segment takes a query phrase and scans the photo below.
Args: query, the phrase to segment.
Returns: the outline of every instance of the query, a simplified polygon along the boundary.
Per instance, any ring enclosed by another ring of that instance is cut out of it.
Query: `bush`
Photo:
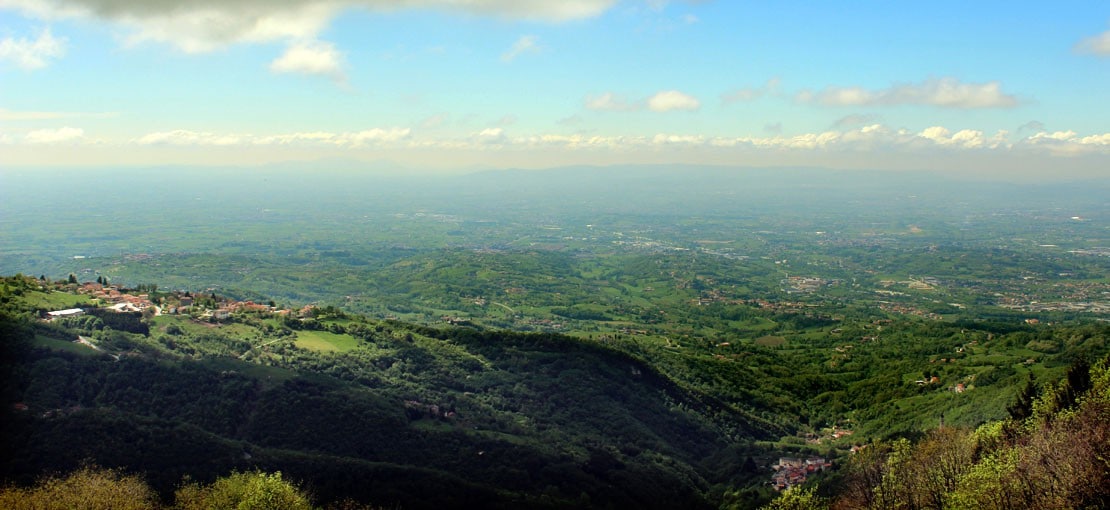
[[[77,509],[100,510],[144,510],[157,508],[157,501],[154,493],[146,483],[137,476],[124,474],[119,471],[92,467],[86,467],[74,472],[63,478],[51,477],[41,480],[35,487],[27,488],[7,487],[0,491],[0,508],[15,510],[68,510]]]
[[[204,487],[194,484],[186,484],[175,493],[176,509],[185,510],[229,509],[244,510],[311,510],[312,507],[307,497],[293,484],[283,479],[280,471],[270,474],[258,472],[235,473],[217,480],[212,484]]]

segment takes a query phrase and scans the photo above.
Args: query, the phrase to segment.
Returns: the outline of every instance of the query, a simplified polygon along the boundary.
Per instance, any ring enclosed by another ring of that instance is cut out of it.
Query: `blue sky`
[[[1005,175],[1108,177],[1110,165],[1110,4],[1103,2],[756,2],[633,0],[195,0],[0,0],[0,160],[11,166],[232,165],[321,160],[392,161],[419,170],[639,163],[725,164],[743,166],[797,165],[879,169],[921,169]]]

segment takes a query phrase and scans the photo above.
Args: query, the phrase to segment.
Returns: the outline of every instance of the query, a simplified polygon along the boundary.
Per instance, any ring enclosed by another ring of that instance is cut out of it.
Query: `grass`
[[[152,329],[163,331],[171,324],[175,324],[188,335],[197,335],[211,333],[236,338],[249,339],[259,334],[259,330],[250,325],[232,322],[215,323],[193,320],[189,316],[179,315],[163,315],[150,318]]]
[[[36,335],[33,342],[34,347],[42,347],[54,350],[69,352],[82,355],[93,356],[102,354],[87,346],[74,342]]]
[[[345,352],[353,349],[358,346],[358,339],[347,335],[340,335],[328,332],[320,331],[297,331],[297,338],[295,343],[297,347],[319,352]]]
[[[48,293],[40,292],[28,292],[23,296],[23,300],[31,307],[53,310],[66,309],[74,307],[74,305],[83,305],[88,304],[90,300],[88,296],[82,295],[77,295],[61,292],[52,292]]]

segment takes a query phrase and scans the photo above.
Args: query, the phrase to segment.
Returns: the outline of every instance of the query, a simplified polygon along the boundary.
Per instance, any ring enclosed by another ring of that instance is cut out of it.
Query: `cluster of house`
[[[832,463],[821,457],[812,457],[805,459],[786,457],[782,457],[771,467],[775,470],[770,483],[776,490],[781,491],[796,485],[804,484],[809,475],[830,468]]]
[[[114,285],[104,285],[100,283],[89,282],[82,284],[77,291],[107,303],[113,303],[109,308],[122,312],[142,311],[151,307],[155,308],[156,313],[162,312],[149,298],[148,294],[131,294],[124,292],[120,286]]]
[[[788,293],[811,293],[827,286],[834,286],[843,282],[837,279],[830,280],[817,277],[790,276],[781,280],[780,284],[784,286],[782,290]]]
[[[141,312],[151,308],[156,316],[164,313],[172,315],[194,313],[194,298],[187,293],[173,292],[167,297],[159,298],[160,306],[152,301],[148,294],[131,294],[119,286],[89,282],[83,284],[78,288],[78,292],[88,295],[105,303],[111,303],[107,308],[120,312]],[[314,305],[308,305],[299,310],[278,309],[272,306],[251,301],[239,301],[219,298],[215,308],[203,310],[205,318],[210,317],[216,320],[224,320],[238,312],[268,312],[284,315],[295,313],[298,317],[309,318],[314,317],[315,309]],[[47,318],[52,319],[84,315],[84,310],[79,308],[47,312]]]
[[[910,289],[917,290],[932,290],[941,285],[941,281],[935,277],[925,276],[915,278],[913,277],[907,280],[898,281],[892,280],[882,280],[878,283],[885,288],[895,285],[903,285]]]

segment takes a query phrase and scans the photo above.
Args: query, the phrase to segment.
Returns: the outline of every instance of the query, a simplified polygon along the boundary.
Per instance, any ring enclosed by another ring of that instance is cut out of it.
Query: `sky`
[[[1110,1],[780,2],[625,0],[0,0],[0,167],[199,165],[226,166],[302,162],[386,162],[417,171],[631,164],[785,166],[934,171],[973,175],[1047,178],[1110,178]]]

